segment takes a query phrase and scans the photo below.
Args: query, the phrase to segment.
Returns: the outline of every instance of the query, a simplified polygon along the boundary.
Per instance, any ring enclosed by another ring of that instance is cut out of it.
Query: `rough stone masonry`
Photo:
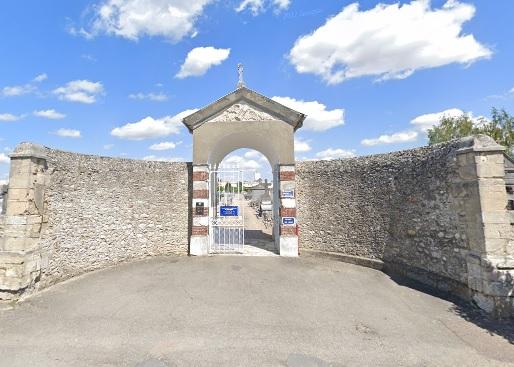
[[[514,316],[514,236],[508,212],[503,148],[484,135],[435,146],[375,156],[333,161],[297,162],[295,179],[300,251],[340,255],[349,261],[384,265],[385,271],[393,271],[474,301],[486,311],[499,317]],[[99,157],[63,152],[27,143],[18,146],[12,156],[10,180],[6,202],[6,213],[0,217],[0,299],[11,300],[64,279],[92,270],[148,256],[187,254],[193,215],[190,205],[193,182],[192,165],[184,163],[151,162]]]
[[[478,136],[435,146],[380,155],[341,160],[297,162],[298,217],[300,225],[300,251],[337,253],[351,262],[376,264],[382,262],[385,270],[400,273],[429,285],[475,301],[482,308],[501,317],[514,316],[514,237],[507,207],[503,148],[486,136]]]
[[[191,166],[185,163],[155,162],[99,157],[58,151],[27,143],[18,146],[12,155],[6,213],[1,218],[4,235],[0,239],[0,299],[17,299],[21,295],[91,270],[102,268],[126,261],[159,255],[187,255],[188,248],[189,172]]]

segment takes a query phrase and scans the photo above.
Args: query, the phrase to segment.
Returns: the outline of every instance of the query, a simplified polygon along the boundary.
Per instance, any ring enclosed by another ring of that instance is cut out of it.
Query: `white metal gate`
[[[210,236],[209,245],[209,253],[243,253],[245,239],[244,226],[244,184],[245,172],[237,167],[235,168],[220,168],[216,170],[211,169],[209,173],[209,232]]]

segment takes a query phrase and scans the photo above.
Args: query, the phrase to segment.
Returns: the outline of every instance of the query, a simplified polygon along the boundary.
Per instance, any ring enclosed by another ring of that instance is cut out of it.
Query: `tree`
[[[463,115],[456,117],[443,116],[440,121],[439,125],[435,126],[428,130],[429,145],[431,145],[475,134],[474,122],[469,115],[463,114]]]
[[[514,116],[510,115],[503,109],[500,110],[493,108],[491,113],[492,117],[490,121],[486,122],[483,127],[479,128],[479,133],[487,135],[494,139],[497,143],[502,145],[507,148],[506,152],[509,156],[514,157]]]
[[[510,157],[514,156],[514,116],[509,115],[504,109],[499,110],[493,107],[491,114],[491,121],[485,118],[481,118],[474,120],[468,115],[464,114],[460,116],[454,117],[444,116],[438,125],[428,130],[429,145],[431,145],[471,135],[483,134],[491,137],[499,144],[503,145],[507,148],[506,152]]]

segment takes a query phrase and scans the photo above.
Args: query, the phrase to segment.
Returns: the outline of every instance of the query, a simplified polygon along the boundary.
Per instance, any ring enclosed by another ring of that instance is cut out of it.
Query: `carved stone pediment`
[[[197,128],[208,122],[215,121],[256,121],[271,120],[283,122],[290,124],[296,130],[301,127],[306,117],[306,115],[285,106],[271,99],[249,89],[242,85],[241,87],[229,94],[188,116],[184,117],[182,121],[191,133]]]
[[[254,121],[273,120],[277,120],[276,118],[269,114],[263,111],[259,110],[248,104],[242,101],[232,105],[228,108],[212,118],[207,122],[214,122],[237,121]]]

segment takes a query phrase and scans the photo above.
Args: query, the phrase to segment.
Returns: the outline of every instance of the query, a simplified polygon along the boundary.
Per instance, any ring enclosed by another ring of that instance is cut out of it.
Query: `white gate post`
[[[280,256],[295,257],[299,256],[298,241],[298,229],[296,213],[296,200],[295,165],[279,165],[279,185],[280,193],[279,205],[280,210],[279,215],[279,221],[280,231],[279,244]]]
[[[199,256],[204,256],[208,255],[209,249],[209,209],[210,205],[209,200],[209,169],[207,165],[193,165],[193,170],[192,179],[193,183],[192,204],[192,216],[193,220],[190,243],[190,255]]]

